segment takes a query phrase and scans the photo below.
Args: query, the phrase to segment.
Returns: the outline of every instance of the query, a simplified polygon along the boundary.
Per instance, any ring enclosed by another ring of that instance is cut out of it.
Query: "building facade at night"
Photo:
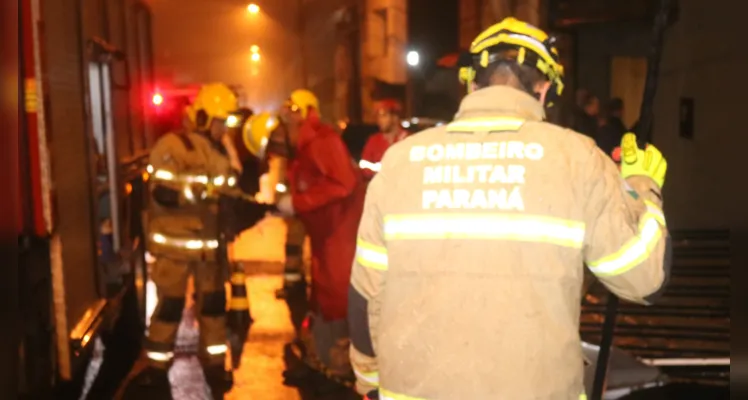
[[[423,12],[421,7],[407,8],[411,2],[404,0],[320,0],[263,2],[261,17],[274,18],[255,27],[243,8],[189,0],[184,0],[177,8],[166,1],[154,5],[156,72],[175,82],[197,82],[220,79],[243,85],[249,103],[265,109],[277,106],[293,88],[305,84],[319,95],[323,113],[329,121],[371,119],[368,111],[374,98],[385,96],[406,98],[410,76],[404,59],[409,45],[408,14]],[[683,1],[677,19],[667,31],[656,105],[655,143],[671,153],[671,177],[665,191],[669,197],[682,197],[688,193],[704,212],[693,214],[694,207],[668,206],[677,226],[726,225],[738,205],[712,206],[714,199],[708,192],[722,193],[725,189],[685,160],[698,144],[708,149],[726,130],[709,129],[708,138],[700,132],[718,123],[721,107],[739,107],[742,101],[727,102],[709,98],[716,95],[707,77],[738,69],[746,62],[731,55],[728,42],[716,40],[716,36],[737,23],[728,22],[736,14],[710,7],[700,19],[692,2]],[[626,105],[624,121],[630,124],[637,118],[646,74],[646,56],[651,42],[652,20],[658,2],[636,1],[622,7],[594,1],[530,0],[460,0],[459,5],[459,47],[466,48],[478,32],[506,16],[513,15],[547,29],[556,36],[566,71],[566,102],[572,102],[576,88],[586,88],[603,100],[620,96]],[[679,111],[681,101],[688,103],[692,98],[697,109],[692,125],[693,139],[682,137]],[[704,45],[719,53],[719,57],[701,59],[687,50],[693,43],[704,43],[709,38],[714,41]],[[258,43],[265,53],[258,70],[250,64],[248,48],[253,43]],[[193,18],[186,27],[177,22],[190,17],[186,13],[203,15],[197,23]],[[435,74],[423,79],[433,86],[440,78]],[[717,163],[729,163],[732,158],[715,156]],[[458,90],[453,93],[455,103],[464,92]],[[445,71],[443,87],[453,71]],[[194,63],[202,55],[206,62]],[[195,37],[184,34],[192,31]]]

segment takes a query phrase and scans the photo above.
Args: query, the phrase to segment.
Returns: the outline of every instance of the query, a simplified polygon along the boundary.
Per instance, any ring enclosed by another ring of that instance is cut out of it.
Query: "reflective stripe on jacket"
[[[397,134],[392,142],[382,133],[378,133],[370,137],[367,141],[363,150],[359,165],[365,178],[370,179],[380,170],[381,166],[380,162],[388,148],[392,145],[404,139],[408,136],[408,132],[403,130]]]
[[[645,304],[663,286],[667,276],[668,235],[656,185],[646,176],[622,180],[616,167],[586,136],[543,122],[543,108],[535,98],[510,87],[489,87],[466,96],[454,123],[421,132],[389,148],[380,171],[369,185],[349,291],[349,317],[351,332],[351,358],[360,394],[379,386],[384,399],[579,399],[584,390],[582,350],[578,333],[584,262],[606,286],[623,299]]]
[[[150,186],[152,190],[158,185],[162,185],[180,193],[180,206],[175,208],[162,207],[154,198],[149,203],[149,218],[148,225],[149,251],[155,254],[166,253],[173,257],[192,259],[210,259],[217,247],[218,228],[217,215],[217,201],[207,198],[205,191],[207,187],[232,186],[236,185],[236,178],[232,176],[229,159],[219,151],[209,139],[197,133],[170,133],[159,139],[151,151],[148,169],[150,176]]]

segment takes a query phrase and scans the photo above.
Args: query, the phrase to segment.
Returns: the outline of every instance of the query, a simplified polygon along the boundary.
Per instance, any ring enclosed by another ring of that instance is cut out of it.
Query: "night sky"
[[[458,0],[409,0],[409,46],[420,53],[422,63],[433,65],[441,56],[458,50],[459,41],[458,26]]]

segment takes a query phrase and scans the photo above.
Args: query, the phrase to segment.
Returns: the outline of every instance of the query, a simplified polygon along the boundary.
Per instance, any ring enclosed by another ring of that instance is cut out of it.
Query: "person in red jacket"
[[[295,215],[303,222],[310,238],[312,255],[312,287],[310,305],[312,314],[311,327],[314,349],[318,359],[329,372],[342,378],[352,377],[352,371],[347,357],[348,335],[346,318],[348,289],[352,263],[355,255],[357,229],[362,212],[365,194],[365,182],[338,133],[331,127],[321,122],[317,98],[308,90],[296,90],[291,95],[289,106],[291,113],[288,125],[288,135],[293,155],[288,170],[290,193],[278,199],[277,206],[280,214],[287,217]]]
[[[408,132],[402,128],[401,121],[402,105],[396,100],[386,99],[378,102],[376,106],[377,122],[381,132],[370,137],[364,147],[359,165],[367,181],[371,180],[379,170],[380,162],[388,148],[393,144],[403,139],[408,136]]]

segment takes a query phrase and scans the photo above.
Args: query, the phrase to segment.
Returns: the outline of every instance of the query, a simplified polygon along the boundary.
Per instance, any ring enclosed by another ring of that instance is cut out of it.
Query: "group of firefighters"
[[[321,119],[318,99],[306,89],[294,90],[278,115],[240,113],[235,94],[223,84],[205,85],[187,111],[183,131],[164,135],[152,149],[149,170],[152,174],[148,245],[156,260],[152,273],[160,297],[144,344],[151,367],[141,374],[140,382],[162,388],[163,398],[170,398],[166,369],[174,356],[174,342],[184,306],[188,275],[194,276],[200,334],[200,349],[206,378],[216,398],[232,387],[231,373],[223,367],[227,349],[225,277],[215,259],[222,238],[218,222],[219,198],[233,198],[231,209],[243,216],[244,226],[251,226],[269,213],[285,218],[288,226],[284,287],[276,295],[284,297],[305,284],[302,257],[303,238],[308,235],[311,246],[310,340],[305,349],[322,364],[328,376],[354,380],[356,392],[369,399],[584,399],[583,360],[578,330],[584,265],[618,297],[647,305],[661,292],[669,276],[670,243],[660,195],[668,163],[655,147],[638,148],[634,134],[625,134],[616,161],[600,151],[591,139],[543,120],[563,90],[563,70],[552,38],[539,29],[509,17],[478,35],[459,73],[468,90],[452,123],[408,136],[399,123],[401,108],[397,101],[381,101],[377,109],[380,133],[370,138],[357,166],[338,133]],[[285,171],[285,185],[272,204],[260,204],[252,196],[258,189],[257,172],[248,178],[256,183],[238,187],[249,171],[259,171],[263,159]],[[304,379],[304,373],[286,371],[287,382]]]

